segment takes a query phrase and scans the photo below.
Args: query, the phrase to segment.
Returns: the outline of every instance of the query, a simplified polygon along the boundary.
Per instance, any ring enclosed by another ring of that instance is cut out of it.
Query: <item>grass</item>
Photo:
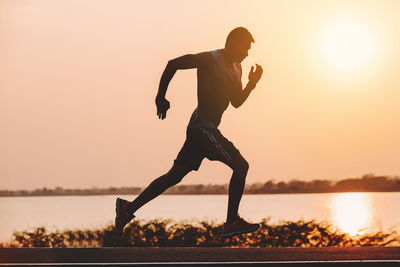
[[[400,237],[396,231],[386,232],[378,232],[354,236],[343,233],[326,222],[307,221],[301,220],[293,222],[289,221],[284,221],[274,225],[268,223],[268,219],[263,219],[259,230],[253,233],[227,238],[219,237],[222,229],[222,224],[218,224],[212,221],[198,221],[191,224],[183,222],[156,219],[148,221],[136,220],[127,226],[122,237],[115,234],[113,224],[102,229],[90,230],[72,230],[50,232],[44,227],[38,227],[31,231],[14,232],[11,241],[7,243],[0,243],[0,247],[112,247],[116,246],[129,247],[328,247],[381,246],[395,246],[400,244]]]

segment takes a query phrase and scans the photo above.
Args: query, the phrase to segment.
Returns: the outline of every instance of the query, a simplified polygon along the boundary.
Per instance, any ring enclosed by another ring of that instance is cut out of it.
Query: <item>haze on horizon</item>
[[[391,176],[400,175],[400,75],[400,1],[322,1],[312,0],[290,1],[229,1],[229,7],[225,1],[96,1],[58,0],[16,1],[2,0],[0,7],[0,189],[30,189],[61,186],[67,188],[145,186],[170,168],[185,139],[185,131],[190,116],[196,105],[196,70],[177,71],[166,94],[172,105],[164,121],[157,119],[154,100],[162,72],[168,60],[183,55],[222,48],[230,30],[238,26],[248,27],[256,40],[243,64],[243,83],[247,82],[247,75],[251,65],[263,65],[264,73],[256,89],[240,109],[229,107],[224,114],[220,128],[222,133],[235,143],[250,164],[247,183],[261,182],[272,179],[283,180],[341,179],[361,176],[368,173]],[[221,163],[205,160],[198,172],[192,172],[184,179],[183,184],[223,184],[229,182],[231,170]]]

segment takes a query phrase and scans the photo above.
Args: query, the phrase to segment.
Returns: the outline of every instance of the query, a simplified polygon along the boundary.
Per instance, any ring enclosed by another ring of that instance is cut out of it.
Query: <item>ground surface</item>
[[[342,248],[337,247],[317,248],[192,248],[194,247],[186,248],[181,247],[173,248],[134,248],[102,247],[100,248],[0,248],[0,262],[2,265],[6,263],[152,263],[161,262],[165,263],[172,262],[200,263],[211,262],[219,263],[228,262],[280,262],[323,261],[372,261],[395,262],[400,266],[400,247],[364,247]]]

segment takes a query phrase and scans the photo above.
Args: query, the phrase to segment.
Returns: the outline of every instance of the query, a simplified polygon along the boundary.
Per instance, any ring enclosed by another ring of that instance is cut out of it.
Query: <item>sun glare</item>
[[[324,33],[322,35],[320,48],[322,56],[327,63],[336,69],[342,71],[354,71],[368,65],[372,60],[376,47],[375,40],[372,32],[368,29],[367,24],[364,25],[359,21],[347,19],[338,19],[325,27]]]
[[[333,218],[333,220],[340,230],[347,233],[352,236],[365,233],[371,225],[371,216],[372,218],[371,204],[367,193],[341,193],[334,196],[331,203],[331,207]]]

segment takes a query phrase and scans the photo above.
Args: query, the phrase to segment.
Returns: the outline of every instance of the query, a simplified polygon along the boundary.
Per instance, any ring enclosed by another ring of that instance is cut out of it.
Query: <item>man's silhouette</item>
[[[165,119],[167,111],[170,107],[170,103],[165,97],[168,85],[177,70],[197,68],[198,89],[197,87],[198,105],[191,117],[187,127],[186,140],[172,167],[167,173],[156,179],[132,202],[117,198],[116,203],[116,210],[115,227],[117,232],[122,234],[123,228],[136,216],[132,215],[142,206],[161,194],[170,187],[179,183],[186,174],[193,170],[197,170],[204,158],[221,161],[230,167],[233,171],[229,186],[229,194],[227,218],[223,228],[222,236],[226,237],[254,231],[259,228],[259,224],[252,224],[247,222],[238,215],[238,209],[245,185],[245,180],[249,166],[247,162],[233,144],[221,134],[218,128],[223,113],[230,103],[236,108],[241,106],[255,87],[261,76],[263,71],[261,66],[256,64],[256,69],[252,66],[248,76],[249,80],[245,88],[242,88],[241,78],[242,74],[241,63],[248,55],[251,44],[254,40],[251,34],[246,28],[238,27],[231,31],[226,39],[225,48],[212,51],[185,55],[169,61],[162,75],[159,86],[158,93],[156,97],[157,114],[160,119]]]

